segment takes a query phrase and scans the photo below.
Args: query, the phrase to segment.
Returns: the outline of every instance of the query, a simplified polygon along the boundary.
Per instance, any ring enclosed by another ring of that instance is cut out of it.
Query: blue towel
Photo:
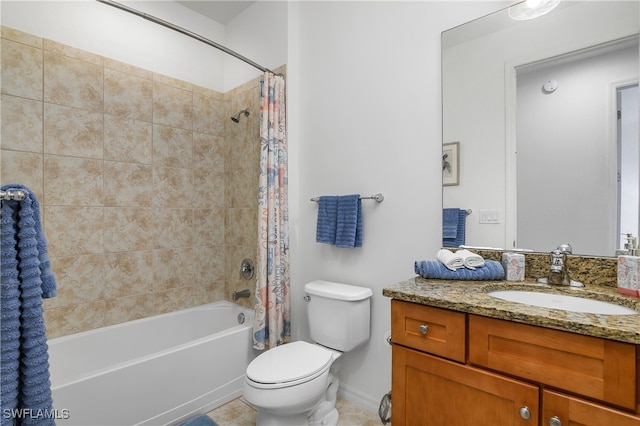
[[[318,200],[317,226],[316,233],[316,242],[323,243],[334,245],[336,241],[337,221],[337,208],[338,196],[320,196]]]
[[[457,235],[458,221],[460,209],[456,208],[443,208],[443,238],[450,239],[455,239]]]
[[[325,243],[345,248],[362,247],[363,228],[361,206],[361,200],[358,194],[353,195],[335,196],[320,196],[318,200],[318,212],[316,234],[316,241],[320,243]]]
[[[478,268],[474,270],[463,268],[453,271],[449,270],[441,261],[415,261],[414,268],[415,273],[425,278],[436,279],[459,280],[499,280],[503,279],[505,274],[504,269],[500,262],[490,260],[486,260],[484,267]]]
[[[362,247],[362,232],[363,228],[362,224],[361,203],[359,194],[338,196],[337,209],[337,217],[336,246],[345,248]]]
[[[49,374],[48,351],[42,304],[42,299],[56,295],[56,285],[48,257],[46,240],[41,226],[39,204],[34,194],[21,184],[4,185],[2,189],[22,189],[27,196],[23,201],[2,200],[0,210],[0,235],[1,239],[0,276],[0,310],[1,314],[0,339],[0,405],[3,410],[21,410],[28,415],[18,420],[17,425],[55,425],[54,418],[45,418],[53,413]],[[16,419],[2,415],[0,425],[13,425]]]
[[[465,244],[466,238],[466,211],[462,209],[443,209],[443,247],[458,247]],[[455,213],[457,212],[455,236],[453,237],[447,237],[447,235],[453,235],[452,229],[452,219]]]
[[[200,415],[196,417],[195,417],[184,422],[179,424],[178,426],[218,426],[218,424],[213,420],[209,417],[205,415]]]

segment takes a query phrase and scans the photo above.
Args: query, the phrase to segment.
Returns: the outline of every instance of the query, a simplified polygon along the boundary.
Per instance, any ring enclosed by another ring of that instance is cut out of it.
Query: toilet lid
[[[333,360],[333,352],[328,349],[302,341],[298,341],[275,347],[268,350],[253,360],[247,368],[246,372],[247,378],[256,383],[269,384],[286,384],[310,377],[328,368]]]

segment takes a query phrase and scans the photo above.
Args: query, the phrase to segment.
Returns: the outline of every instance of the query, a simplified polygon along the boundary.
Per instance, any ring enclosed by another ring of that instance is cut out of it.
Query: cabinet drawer
[[[469,315],[469,363],[527,379],[632,410],[636,409],[636,349],[635,345],[507,321]]]
[[[465,362],[466,315],[463,313],[425,306],[418,304],[396,300],[391,301],[392,322],[392,342],[444,357],[460,362]]]
[[[559,424],[558,421],[563,425],[595,425],[628,426],[640,426],[640,417],[601,405],[549,390],[544,390],[542,400],[542,424]],[[554,418],[558,420],[553,421]]]

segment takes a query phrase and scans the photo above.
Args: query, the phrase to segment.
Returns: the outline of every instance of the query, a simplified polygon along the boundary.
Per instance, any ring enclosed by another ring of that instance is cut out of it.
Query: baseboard
[[[338,396],[363,408],[374,413],[377,412],[380,404],[380,400],[370,395],[364,394],[361,392],[348,385],[341,383],[338,390]],[[384,395],[380,395],[381,400]]]

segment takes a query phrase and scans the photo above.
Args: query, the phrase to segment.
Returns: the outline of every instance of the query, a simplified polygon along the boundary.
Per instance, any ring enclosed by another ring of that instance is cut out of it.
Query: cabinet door
[[[640,426],[640,418],[636,416],[616,410],[594,403],[548,390],[544,390],[542,400],[542,425],[547,426],[567,426],[571,425],[598,426],[606,425],[617,426]]]
[[[392,351],[392,426],[412,425],[428,426],[435,425],[449,426],[456,425],[493,426],[497,425],[506,426],[512,425],[533,426],[538,424],[538,408],[539,388],[529,384],[409,349],[395,344]]]

